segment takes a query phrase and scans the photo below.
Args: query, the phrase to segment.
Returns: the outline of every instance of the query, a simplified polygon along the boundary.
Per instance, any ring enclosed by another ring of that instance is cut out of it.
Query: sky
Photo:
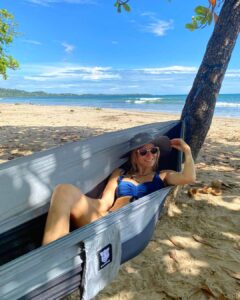
[[[8,71],[8,80],[0,79],[0,87],[19,89],[29,91],[43,91],[51,93],[75,93],[79,94],[92,93],[121,94],[143,93],[159,95],[182,94],[188,94],[191,88],[197,71],[200,65],[209,39],[213,31],[214,25],[209,26],[204,29],[191,32],[185,29],[185,24],[190,22],[196,6],[201,5],[208,6],[208,0],[193,0],[189,1],[171,0],[130,0],[131,12],[117,13],[113,0],[1,0],[1,8],[5,8],[14,15],[19,34],[7,52],[19,61],[21,67],[16,71]],[[221,93],[240,93],[240,42],[238,39],[222,85]]]

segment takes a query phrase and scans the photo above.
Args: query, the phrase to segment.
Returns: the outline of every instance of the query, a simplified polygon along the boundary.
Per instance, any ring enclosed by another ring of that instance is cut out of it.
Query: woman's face
[[[145,144],[145,145],[135,150],[136,159],[136,163],[141,166],[147,168],[153,168],[156,164],[157,159],[158,161],[159,155],[159,149],[154,144],[148,143],[150,144]]]

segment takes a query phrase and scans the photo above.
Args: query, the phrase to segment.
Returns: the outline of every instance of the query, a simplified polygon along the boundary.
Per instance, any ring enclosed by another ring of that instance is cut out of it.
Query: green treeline
[[[76,96],[80,96],[76,94],[66,93],[62,93],[56,94],[43,92],[41,91],[29,92],[21,90],[14,89],[10,89],[0,88],[0,96],[1,98],[8,97],[46,97],[63,97]]]
[[[28,92],[23,90],[11,89],[0,88],[0,98],[4,98],[8,97],[10,98],[27,97],[31,98],[32,97],[79,97],[103,96],[108,97],[115,96],[117,95],[111,94],[83,94],[63,93],[47,93],[42,91]],[[154,96],[151,94],[118,94],[118,96],[138,96],[145,97]]]

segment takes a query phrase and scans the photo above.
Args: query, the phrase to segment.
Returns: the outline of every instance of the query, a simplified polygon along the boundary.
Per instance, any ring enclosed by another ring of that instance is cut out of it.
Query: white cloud
[[[151,17],[149,18],[154,19],[156,15],[156,13],[148,11],[144,12],[139,15],[142,17]]]
[[[63,81],[66,80],[70,80],[74,81],[78,80],[89,81],[95,81],[112,79],[120,79],[120,75],[118,73],[110,71],[112,69],[108,67],[92,67],[70,66],[66,66],[64,67],[50,67],[48,71],[47,69],[46,71],[39,74],[33,75],[28,75],[24,76],[24,79],[28,80],[41,81],[46,81],[53,80],[51,81],[59,80]]]
[[[227,71],[225,75],[225,77],[234,78],[239,78],[240,76],[240,70],[237,69],[233,70],[235,69],[230,70],[232,69],[228,70]]]
[[[197,72],[198,68],[194,67],[180,66],[168,66],[170,67],[156,68],[149,68],[139,69],[139,71],[142,71],[147,74],[157,75],[166,74],[194,74]]]
[[[45,64],[26,65],[22,64],[20,69],[16,71],[9,71],[9,77],[7,81],[0,81],[0,87],[4,88],[19,88],[24,90],[33,91],[39,90],[51,92],[72,93],[130,93],[169,94],[187,94],[191,87],[198,68],[194,66],[179,66],[179,65],[154,68],[149,68],[129,69],[98,66],[83,66],[75,64],[59,63],[54,64]],[[240,70],[236,69],[232,69],[227,71],[221,91],[223,93],[239,93],[239,84]]]
[[[51,4],[57,3],[61,3],[78,4],[95,4],[97,3],[93,0],[24,0],[26,1],[37,5],[48,6]]]
[[[172,20],[168,21],[160,20],[156,20],[152,22],[149,25],[145,26],[145,31],[150,32],[157,36],[164,36],[168,30],[173,29],[173,22]]]
[[[47,79],[43,77],[39,76],[24,76],[25,81],[26,80],[41,81],[46,81]]]
[[[26,39],[24,39],[23,42],[35,45],[42,45],[42,43],[38,41],[34,40]]]
[[[109,87],[109,91],[118,92],[116,91],[120,92],[119,91],[121,92],[123,88],[122,85],[118,85],[117,87],[116,85],[114,86],[110,88]],[[124,89],[127,90],[132,89],[130,90],[137,89],[141,86],[137,85],[124,85]]]
[[[72,53],[75,48],[75,46],[67,43],[65,42],[63,42],[62,45],[64,47],[64,51],[69,54]]]

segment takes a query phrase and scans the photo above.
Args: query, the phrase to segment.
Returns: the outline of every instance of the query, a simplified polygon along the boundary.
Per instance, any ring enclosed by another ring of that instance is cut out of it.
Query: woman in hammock
[[[71,220],[76,227],[81,227],[102,217],[110,212],[118,209],[130,202],[134,201],[167,185],[182,185],[194,182],[196,177],[194,164],[190,147],[181,139],[177,138],[170,140],[166,137],[161,137],[153,139],[151,135],[147,133],[139,133],[130,140],[130,152],[126,154],[129,158],[130,168],[126,173],[121,169],[117,169],[112,173],[104,190],[101,199],[93,199],[83,194],[80,189],[70,184],[60,184],[56,186],[52,195],[51,201],[44,233],[43,244],[47,244],[69,233]],[[179,172],[168,170],[156,172],[160,156],[167,149],[171,147],[183,152],[185,156],[185,160],[183,170]]]

